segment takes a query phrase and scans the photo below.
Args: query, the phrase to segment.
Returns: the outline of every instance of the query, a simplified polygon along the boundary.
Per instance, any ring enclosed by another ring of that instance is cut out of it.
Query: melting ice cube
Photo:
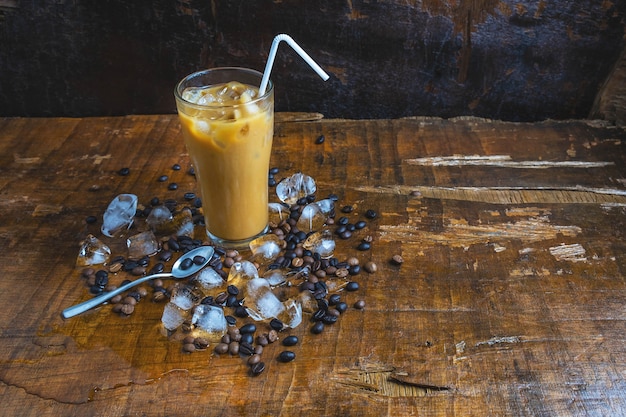
[[[286,282],[288,271],[284,269],[271,269],[262,277],[266,279],[271,286],[277,286],[282,284]]]
[[[313,252],[317,252],[323,258],[328,258],[332,257],[335,247],[335,242],[331,231],[327,229],[322,230],[309,235],[303,244],[304,248]]]
[[[298,299],[289,299],[283,303],[284,308],[285,308],[278,318],[286,325],[291,328],[295,328],[301,324],[302,320],[302,306]]]
[[[316,203],[311,203],[304,207],[297,222],[297,228],[302,231],[307,232],[318,230],[326,223],[327,216],[321,212],[320,208]]]
[[[283,220],[289,219],[290,212],[288,208],[284,205],[280,203],[268,203],[269,217],[269,221],[277,225]]]
[[[120,237],[125,231],[129,229],[132,224],[137,208],[137,196],[132,194],[120,194],[111,201],[103,216],[103,223],[101,229],[102,233],[109,237]]]
[[[102,264],[107,262],[111,254],[110,248],[94,236],[90,234],[86,238],[81,244],[81,245],[77,259],[77,264],[80,266],[88,266]]]
[[[278,297],[272,293],[269,283],[265,278],[256,278],[249,281],[246,288],[245,306],[250,316],[255,320],[259,321],[278,317],[285,309],[285,307]]]
[[[223,309],[221,307],[204,304],[199,304],[195,309],[191,320],[195,327],[195,336],[202,336],[214,342],[219,341],[222,336],[226,333],[227,325]]]
[[[195,282],[201,289],[205,291],[223,286],[225,282],[222,278],[212,267],[207,267],[209,268],[205,268],[195,275]]]
[[[178,307],[183,310],[187,311],[191,309],[199,300],[201,296],[192,286],[186,285],[176,285],[173,290],[170,297],[170,302]]]
[[[228,283],[235,286],[241,290],[245,289],[247,284],[249,280],[259,277],[257,267],[249,261],[244,261],[240,262],[236,262],[230,269],[229,274],[227,279]]]
[[[316,193],[316,185],[313,178],[302,173],[298,172],[290,177],[283,179],[276,187],[276,194],[281,201],[291,205],[297,202],[298,199]]]
[[[128,255],[129,259],[137,260],[142,258],[145,256],[151,256],[158,252],[159,248],[159,243],[152,231],[146,231],[129,237],[127,240]]]
[[[186,319],[188,315],[188,311],[182,309],[172,302],[168,302],[165,306],[163,312],[161,320],[163,327],[169,331],[173,331],[180,327]]]
[[[255,239],[248,244],[255,260],[261,263],[265,263],[270,262],[276,258],[280,254],[282,241],[278,236],[272,233],[268,233]]]

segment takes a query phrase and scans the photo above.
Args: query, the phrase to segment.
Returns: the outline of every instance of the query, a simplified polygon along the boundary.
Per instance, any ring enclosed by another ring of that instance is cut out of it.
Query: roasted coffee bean
[[[335,309],[341,313],[343,313],[347,310],[348,306],[347,303],[343,302],[340,302],[335,305]]]
[[[342,297],[338,294],[333,294],[329,296],[328,300],[328,304],[331,305],[335,305],[340,302],[341,298]]]
[[[275,318],[273,318],[270,322],[269,324],[271,328],[277,331],[282,331],[284,327],[284,323],[280,320]]]
[[[351,281],[345,286],[346,291],[356,291],[359,289],[359,285],[357,282],[353,281]]]
[[[255,376],[261,374],[265,369],[265,363],[261,361],[252,365],[250,369],[253,376],[254,375]]]
[[[218,343],[215,347],[214,349],[215,353],[222,354],[224,354],[228,352],[229,350],[229,344],[223,343]]]
[[[183,345],[183,352],[190,353],[192,353],[196,351],[196,346],[192,343],[188,343]]]
[[[326,310],[322,309],[318,309],[311,317],[311,320],[316,321],[321,321],[325,315],[326,314]]]
[[[182,167],[178,164],[174,164],[172,167],[172,170],[177,171],[179,171],[181,168]]]
[[[226,306],[229,307],[235,307],[240,306],[240,302],[239,301],[235,295],[228,295],[228,296],[226,300]]]
[[[162,262],[158,262],[149,270],[149,274],[151,275],[154,274],[161,273],[165,270],[164,265]]]
[[[229,297],[229,294],[226,292],[221,292],[215,296],[215,302],[220,305],[222,305],[226,302]]]
[[[361,269],[359,265],[353,265],[349,267],[348,271],[351,276],[357,275],[360,273],[360,269]]]
[[[162,175],[158,177],[157,181],[160,182],[165,182],[170,178],[166,175]],[[153,204],[153,206],[155,205],[157,204]]]
[[[311,333],[315,334],[319,334],[324,330],[325,326],[323,322],[321,321],[317,321],[311,328]]]
[[[202,350],[206,349],[209,345],[209,341],[205,339],[200,337],[199,338],[195,338],[194,342],[193,342],[197,350]]]
[[[120,313],[126,315],[130,315],[134,312],[135,306],[131,304],[122,303],[120,308]]]
[[[245,356],[250,356],[254,354],[254,349],[253,345],[247,342],[240,342],[239,347],[239,353]]]
[[[325,137],[322,133],[322,135],[318,136],[315,141],[316,144],[320,144],[324,143],[325,139]]]
[[[344,213],[351,213],[353,211],[353,207],[349,205],[348,205],[341,207],[341,212]]]
[[[345,240],[346,240],[350,239],[352,236],[352,232],[348,230],[347,230],[343,232],[338,236],[342,239]]]
[[[365,271],[369,273],[373,273],[377,271],[377,266],[374,262],[370,261],[368,261],[364,266]]]
[[[118,174],[121,176],[125,176],[129,175],[130,171],[130,168],[126,167],[119,169]]]
[[[102,293],[104,290],[104,288],[100,286],[96,285],[92,285],[90,288],[90,293],[94,295],[98,295]]]
[[[266,334],[262,334],[262,335],[257,336],[256,341],[257,345],[263,346],[267,346],[269,343],[268,338]]]
[[[295,346],[299,341],[298,337],[294,335],[290,335],[283,339],[282,344],[285,346]]]
[[[183,198],[188,201],[194,200],[196,197],[195,193],[191,192],[186,192]]]
[[[401,255],[395,254],[397,255],[393,255],[391,262],[395,265],[401,265],[404,261],[404,260]]]
[[[356,222],[354,226],[356,230],[360,230],[366,227],[367,223],[366,222],[361,220],[361,221]]]
[[[178,188],[178,184],[174,182],[172,183],[170,183],[167,188],[171,191],[179,189]]]
[[[368,250],[371,248],[371,244],[369,242],[363,241],[357,246],[357,250],[363,251],[367,251]]]
[[[96,272],[95,277],[95,285],[100,287],[103,288],[108,284],[109,280],[108,274],[105,270],[100,270]]]
[[[233,326],[236,324],[236,318],[230,315],[226,315],[225,318],[228,325]]]
[[[349,270],[345,268],[340,268],[336,270],[335,275],[336,276],[340,278],[343,278],[349,275]]]
[[[202,265],[206,262],[206,258],[202,256],[194,256],[192,259],[193,264],[198,265]]]
[[[158,259],[164,262],[167,262],[171,260],[172,256],[172,252],[168,250],[164,250],[159,254]]]
[[[268,332],[267,336],[269,343],[273,343],[277,341],[279,338],[277,331],[276,331],[273,329]]]
[[[286,350],[281,352],[278,356],[278,360],[281,362],[289,362],[293,361],[296,357],[296,354],[292,351]]]
[[[376,211],[370,209],[366,211],[365,216],[365,217],[369,219],[373,219],[377,217],[377,215]]]
[[[249,323],[247,324],[246,324],[239,329],[240,333],[252,333],[256,332],[257,328],[255,324],[253,323]]]
[[[85,218],[85,220],[87,224],[95,224],[98,220],[99,219],[95,216],[91,215]]]
[[[240,343],[246,343],[252,345],[254,342],[254,337],[253,333],[242,333]]]
[[[261,358],[260,354],[256,354],[256,353],[250,356],[247,361],[248,365],[252,366],[260,362],[261,362]]]
[[[365,301],[363,300],[359,300],[354,303],[354,308],[360,310],[364,309],[365,305]]]
[[[187,258],[183,260],[179,266],[181,270],[186,270],[190,268],[193,264],[193,260],[189,258]]]
[[[228,285],[227,290],[228,294],[237,296],[239,293],[239,289],[234,285]]]
[[[232,355],[238,355],[240,347],[239,342],[235,341],[232,341],[228,346],[228,352]]]
[[[109,300],[110,303],[112,304],[116,304],[120,303],[123,297],[120,293]]]

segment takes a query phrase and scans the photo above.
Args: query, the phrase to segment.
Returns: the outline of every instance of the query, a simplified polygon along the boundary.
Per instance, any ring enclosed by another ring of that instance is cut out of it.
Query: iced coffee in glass
[[[180,81],[175,90],[175,97],[185,143],[189,153],[201,191],[207,234],[214,243],[226,247],[243,247],[251,240],[266,232],[268,221],[268,172],[273,136],[274,114],[274,97],[273,84],[269,83],[265,93],[259,97],[258,89],[263,75],[255,70],[240,68],[216,68],[191,74]]]

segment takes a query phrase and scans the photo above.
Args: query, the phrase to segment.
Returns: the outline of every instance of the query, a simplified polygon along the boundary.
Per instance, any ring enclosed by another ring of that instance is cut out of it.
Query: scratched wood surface
[[[100,216],[114,195],[132,191],[143,203],[154,197],[182,199],[184,193],[196,189],[175,115],[72,119],[0,119],[0,392],[3,415],[21,416],[234,415],[265,416],[421,415],[426,416],[547,416],[620,415],[626,413],[626,242],[626,131],[597,122],[577,121],[518,124],[477,119],[325,120],[316,115],[285,114],[278,117],[272,163],[284,177],[300,170],[316,178],[320,196],[337,193],[341,204],[354,205],[354,220],[371,208],[379,214],[355,239],[339,242],[336,256],[375,261],[379,271],[356,275],[361,290],[341,295],[350,303],[363,298],[365,310],[350,309],[320,335],[310,334],[308,322],[289,332],[301,338],[295,362],[278,363],[279,343],[268,346],[263,355],[268,367],[260,376],[250,377],[242,359],[208,351],[183,354],[180,342],[166,338],[158,329],[163,305],[142,299],[132,316],[121,318],[107,306],[65,321],[59,315],[63,309],[90,297],[75,262],[79,243],[88,233],[98,234],[99,225],[86,225],[87,216]],[[363,234],[374,236],[372,249],[361,253],[354,248]],[[155,179],[163,174],[180,185],[175,192]],[[397,253],[406,261],[399,267],[388,262]],[[123,166],[131,168],[128,176],[117,175]],[[314,143],[323,133],[325,143]],[[170,170],[178,162],[183,170]]]

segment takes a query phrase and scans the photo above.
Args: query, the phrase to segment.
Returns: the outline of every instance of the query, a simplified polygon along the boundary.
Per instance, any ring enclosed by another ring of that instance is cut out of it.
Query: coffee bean
[[[257,328],[255,324],[251,323],[247,323],[249,324],[246,324],[239,329],[240,333],[244,334],[245,333],[252,333],[256,332]]]
[[[356,291],[359,289],[359,285],[357,282],[353,281],[352,281],[348,283],[345,288],[346,290],[351,292]]]
[[[294,335],[290,335],[283,339],[282,344],[285,346],[292,346],[296,345],[299,341],[298,337]]]
[[[325,326],[323,322],[321,321],[317,321],[311,328],[311,333],[315,334],[319,334],[323,331]]]
[[[191,192],[188,192],[184,194],[184,199],[188,201],[194,200],[196,197],[195,193]]]
[[[363,241],[357,246],[357,250],[364,251],[366,251],[370,249],[371,248],[371,244],[368,242]]]
[[[166,175],[162,175],[158,177],[157,181],[160,182],[165,182],[170,178]],[[154,203],[153,205],[155,205]]]
[[[325,139],[325,137],[322,133],[322,135],[318,136],[315,141],[316,144],[320,144],[324,143]]]
[[[254,337],[253,333],[242,333],[241,336],[240,344],[242,344],[244,343],[252,345],[254,341]]]
[[[250,369],[253,376],[254,375],[255,376],[261,374],[265,369],[265,363],[261,361],[252,365]]]
[[[194,342],[193,342],[197,350],[204,350],[209,346],[209,342],[205,339],[200,337],[199,338],[195,338]]]
[[[222,354],[224,354],[228,352],[229,350],[229,344],[223,343],[218,343],[215,347],[214,349],[215,353]]]
[[[188,343],[183,345],[183,351],[187,353],[192,353],[196,351],[196,346],[192,343]]]
[[[239,290],[236,286],[231,284],[232,285],[228,285],[227,290],[228,294],[232,295],[236,295],[235,296],[239,294]]]
[[[125,176],[129,175],[130,171],[131,170],[127,167],[126,167],[119,169],[118,174],[121,176]]]
[[[174,164],[172,167],[172,170],[177,171],[179,171],[181,168],[182,167],[178,164]]]
[[[178,184],[176,183],[170,183],[168,186],[168,190],[173,191],[173,190],[177,190],[178,188]]]
[[[239,353],[245,356],[250,356],[254,354],[254,348],[251,343],[244,342],[240,342],[239,347]]]
[[[271,328],[277,331],[282,331],[284,327],[284,323],[280,320],[275,318],[271,320],[269,324]]]
[[[369,273],[373,273],[377,271],[377,266],[374,262],[370,261],[364,265],[364,269]]]
[[[278,356],[278,360],[281,362],[289,362],[294,360],[296,356],[296,355],[293,351],[285,350],[287,351],[282,351]]]
[[[365,301],[363,300],[359,300],[355,302],[354,307],[356,309],[360,310],[364,309],[365,305]]]
[[[87,224],[95,224],[98,220],[99,219],[95,216],[90,215],[85,218],[85,220]]]
[[[343,302],[340,302],[335,305],[335,309],[341,313],[343,313],[347,310],[348,306],[347,303]]]
[[[395,254],[397,255],[393,255],[391,261],[394,265],[401,265],[404,261],[404,260],[401,255]]]
[[[369,209],[371,210],[367,210],[365,214],[365,217],[369,219],[373,219],[377,217],[377,215],[376,211]]]
[[[337,322],[338,318],[336,315],[329,314],[325,314],[321,321],[322,322],[327,325],[331,325]]]
[[[366,222],[361,220],[356,223],[355,224],[355,228],[356,230],[360,230],[366,227],[367,223]]]
[[[247,363],[251,366],[259,363],[260,361],[261,363],[261,355],[255,353],[248,358]]]
[[[359,265],[353,265],[349,267],[348,271],[351,276],[357,275],[360,273],[360,269],[361,269]]]
[[[190,268],[193,264],[193,260],[189,258],[185,258],[181,263],[179,266],[181,270],[186,270]]]
[[[353,207],[349,205],[348,205],[341,207],[341,212],[344,213],[351,213],[353,211]]]
[[[238,355],[240,347],[239,342],[235,341],[232,341],[228,346],[228,352],[232,355]]]

